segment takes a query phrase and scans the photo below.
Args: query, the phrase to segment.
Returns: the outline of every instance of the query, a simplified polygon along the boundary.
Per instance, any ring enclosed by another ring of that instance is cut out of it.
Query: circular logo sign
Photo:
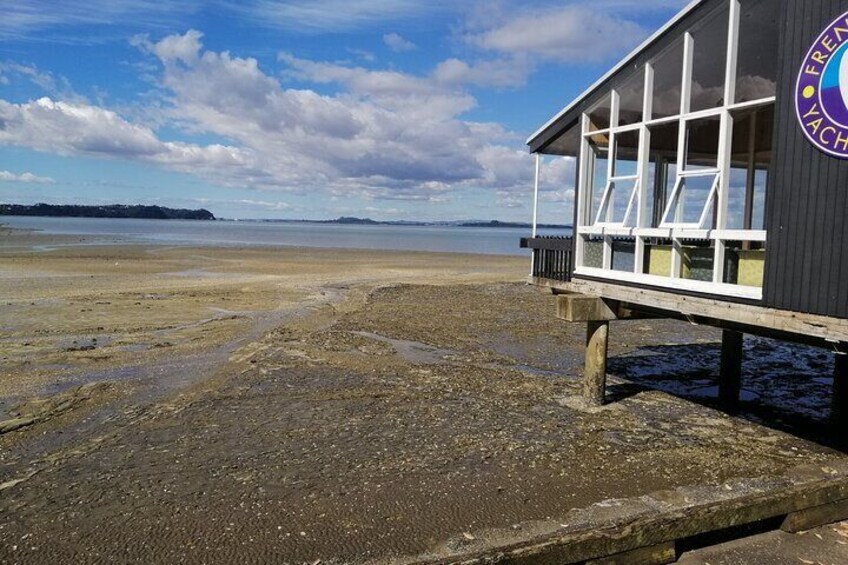
[[[798,78],[795,96],[797,117],[807,138],[818,148],[828,154],[839,158],[848,159],[848,12],[830,24],[811,47],[801,67]]]

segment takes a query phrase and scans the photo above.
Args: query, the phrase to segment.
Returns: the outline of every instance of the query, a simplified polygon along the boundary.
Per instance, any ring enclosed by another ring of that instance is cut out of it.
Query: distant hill
[[[169,219],[200,220],[215,220],[214,216],[210,211],[203,209],[192,210],[188,209],[174,209],[160,206],[128,205],[85,206],[81,205],[55,205],[40,203],[33,206],[9,204],[0,204],[0,215],[17,216],[79,217],[96,218]]]
[[[505,222],[497,220],[473,220],[451,221],[436,222],[418,221],[379,221],[368,218],[348,217],[343,216],[336,219],[311,221],[307,220],[294,220],[303,222],[312,223],[346,224],[351,225],[379,225],[402,226],[445,226],[468,227],[509,228],[532,228],[531,224],[519,222]],[[571,226],[554,224],[540,224],[536,227],[551,229],[570,229]]]

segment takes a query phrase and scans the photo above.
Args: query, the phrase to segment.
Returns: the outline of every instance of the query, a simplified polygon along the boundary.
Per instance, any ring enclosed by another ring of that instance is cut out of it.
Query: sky
[[[0,7],[0,203],[149,204],[211,210],[217,217],[316,219],[355,216],[386,220],[488,219],[530,221],[534,166],[524,141],[529,136],[685,5],[688,0],[526,0],[522,1],[424,0],[85,0],[11,0]],[[547,158],[542,167],[540,221],[568,222],[573,198],[574,162],[565,158]]]

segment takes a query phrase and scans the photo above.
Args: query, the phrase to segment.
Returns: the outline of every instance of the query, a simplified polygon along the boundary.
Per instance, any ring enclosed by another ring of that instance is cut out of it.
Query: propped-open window
[[[709,229],[714,226],[715,214],[715,207],[720,171],[718,167],[718,150],[721,119],[718,115],[697,120],[692,120],[686,123],[685,153],[684,168],[679,171],[677,180],[663,215],[661,227],[680,228]]]
[[[618,132],[614,137],[614,158],[611,169],[611,174],[603,192],[600,204],[595,217],[594,225],[625,226],[634,226],[635,222],[640,182],[638,172],[638,161],[639,135],[637,131]]]

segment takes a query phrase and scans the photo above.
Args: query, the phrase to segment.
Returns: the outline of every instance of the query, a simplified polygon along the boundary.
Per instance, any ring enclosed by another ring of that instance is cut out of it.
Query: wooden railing
[[[544,236],[533,238],[521,238],[521,247],[532,249],[533,255],[533,265],[532,276],[535,277],[566,282],[570,282],[573,269],[573,238],[562,236]]]

